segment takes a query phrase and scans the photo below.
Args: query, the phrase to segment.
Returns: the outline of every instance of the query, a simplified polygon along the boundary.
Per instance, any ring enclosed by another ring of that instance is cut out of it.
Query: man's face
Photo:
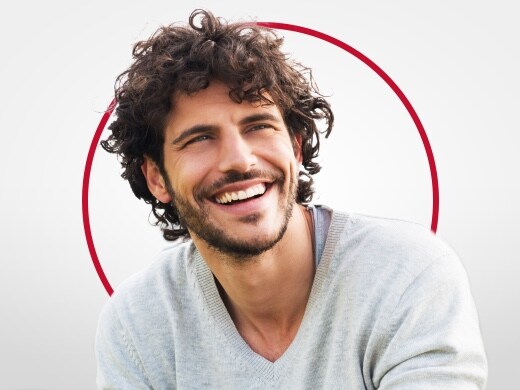
[[[282,237],[287,227],[295,201],[298,179],[298,165],[301,153],[295,150],[281,114],[277,106],[245,102],[238,104],[229,99],[229,88],[219,82],[213,82],[208,88],[190,96],[182,95],[176,98],[174,109],[170,114],[165,131],[164,156],[165,186],[178,211],[182,221],[187,227],[192,237],[197,236],[219,251],[244,257],[258,254],[273,247]]]

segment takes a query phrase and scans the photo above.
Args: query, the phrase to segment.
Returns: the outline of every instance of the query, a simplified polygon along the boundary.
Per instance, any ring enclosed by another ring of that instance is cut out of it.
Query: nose
[[[222,137],[218,167],[221,172],[225,172],[234,171],[243,173],[248,171],[257,164],[257,158],[252,147],[239,131],[232,131],[227,133],[225,137]]]

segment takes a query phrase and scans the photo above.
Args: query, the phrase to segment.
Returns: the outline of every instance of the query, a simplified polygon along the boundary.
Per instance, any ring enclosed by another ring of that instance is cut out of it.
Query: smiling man
[[[477,316],[464,270],[453,251],[422,226],[406,222],[349,214],[312,204],[312,175],[318,172],[319,128],[328,137],[334,120],[330,106],[313,86],[308,69],[288,60],[280,50],[282,40],[272,32],[249,24],[227,23],[200,9],[191,15],[188,26],[174,25],[162,28],[148,40],[135,44],[133,65],[121,75],[116,89],[117,119],[109,126],[112,133],[102,144],[106,150],[120,155],[125,174],[135,195],[149,203],[166,240],[177,241],[162,252],[152,265],[118,287],[101,314],[96,341],[99,388],[138,389],[208,388],[357,389],[484,389],[487,369]]]

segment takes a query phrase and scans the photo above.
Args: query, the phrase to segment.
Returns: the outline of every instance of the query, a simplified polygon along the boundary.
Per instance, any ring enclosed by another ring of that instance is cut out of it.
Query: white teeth
[[[266,189],[265,184],[261,183],[247,189],[234,192],[227,192],[221,195],[216,199],[217,203],[222,204],[230,203],[232,201],[248,199],[257,195],[265,193]]]

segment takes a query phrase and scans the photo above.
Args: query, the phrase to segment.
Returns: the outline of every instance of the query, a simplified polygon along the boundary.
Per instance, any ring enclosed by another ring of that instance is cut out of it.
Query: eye
[[[197,136],[188,140],[184,145],[185,146],[187,146],[191,144],[198,143],[211,139],[209,135],[200,135],[198,136]]]
[[[255,131],[267,129],[272,128],[272,126],[268,124],[257,124],[252,126],[247,130],[251,131]]]

